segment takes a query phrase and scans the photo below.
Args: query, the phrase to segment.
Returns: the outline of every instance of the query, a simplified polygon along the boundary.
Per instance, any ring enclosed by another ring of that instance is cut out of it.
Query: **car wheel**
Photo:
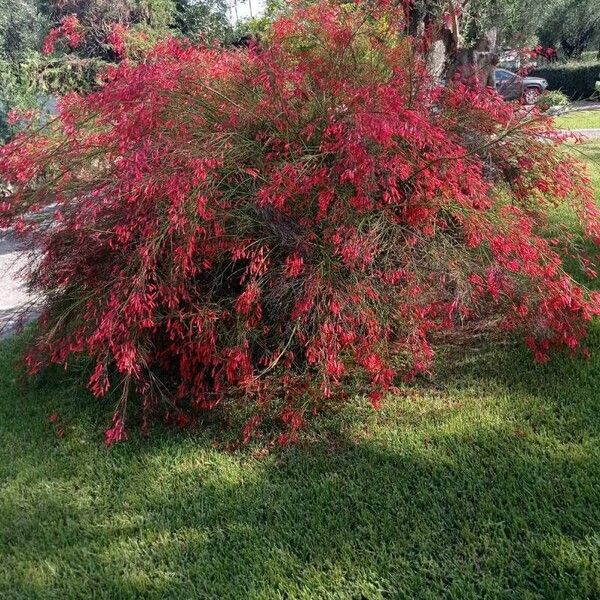
[[[531,87],[526,89],[523,95],[523,99],[525,103],[529,105],[535,104],[538,98],[540,97],[542,93],[540,89],[536,87]]]

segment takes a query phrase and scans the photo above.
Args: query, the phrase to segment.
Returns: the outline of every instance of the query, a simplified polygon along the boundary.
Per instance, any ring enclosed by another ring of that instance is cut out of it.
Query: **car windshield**
[[[516,76],[512,73],[512,72],[501,69],[496,69],[495,72],[495,77],[496,81],[506,81]]]

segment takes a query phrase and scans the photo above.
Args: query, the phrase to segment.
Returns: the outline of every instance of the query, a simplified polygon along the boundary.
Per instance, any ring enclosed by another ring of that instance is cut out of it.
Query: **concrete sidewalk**
[[[584,137],[588,139],[600,139],[600,129],[584,129],[582,130],[574,130],[575,133],[579,133],[580,134]]]
[[[578,112],[594,110],[600,110],[600,101],[581,100],[583,101],[576,101],[571,103],[568,108],[568,112]]]
[[[35,310],[29,311],[33,298],[29,295],[18,277],[18,272],[25,262],[19,242],[11,235],[0,231],[0,339],[11,335],[21,324],[22,311],[27,311],[26,320],[29,320],[35,316]]]

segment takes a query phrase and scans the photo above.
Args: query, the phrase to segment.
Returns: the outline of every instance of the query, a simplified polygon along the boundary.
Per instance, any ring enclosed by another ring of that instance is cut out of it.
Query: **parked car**
[[[523,77],[505,69],[496,68],[495,73],[495,87],[499,94],[506,100],[518,100],[522,99],[526,104],[534,104],[538,98],[548,87],[548,83],[545,79],[536,77]]]

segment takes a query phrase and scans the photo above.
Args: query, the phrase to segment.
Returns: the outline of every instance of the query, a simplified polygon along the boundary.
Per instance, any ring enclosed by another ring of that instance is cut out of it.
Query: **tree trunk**
[[[427,58],[428,70],[435,79],[446,84],[458,73],[467,80],[474,81],[481,85],[494,85],[494,70],[498,62],[497,45],[498,32],[495,27],[482,36],[473,47],[465,47],[460,34],[461,28],[461,16],[468,0],[448,0],[448,7],[450,15],[440,25],[435,19],[432,7],[424,6],[410,9],[408,14],[409,22],[409,34],[416,38],[431,30],[435,27],[437,31],[429,49]]]
[[[467,78],[473,78],[480,86],[495,86],[494,75],[495,68],[498,63],[497,44],[497,29],[493,28],[481,37],[477,42],[473,48],[459,48],[453,62],[452,68],[449,74],[452,78],[456,73],[460,73]]]

